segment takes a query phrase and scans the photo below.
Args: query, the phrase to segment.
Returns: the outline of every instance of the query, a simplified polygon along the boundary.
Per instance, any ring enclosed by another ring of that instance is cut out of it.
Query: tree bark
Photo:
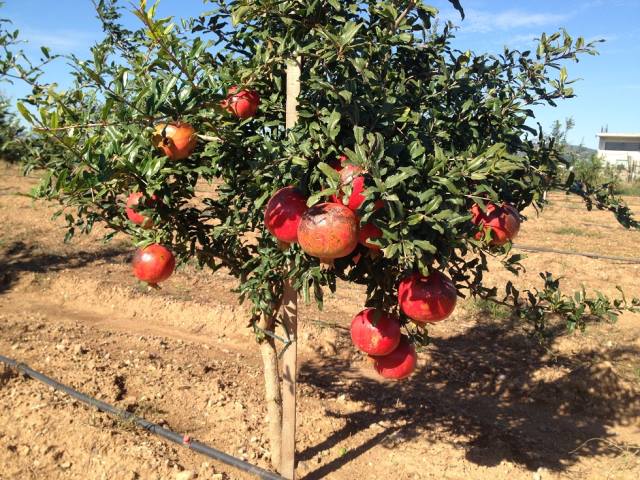
[[[267,426],[270,446],[271,462],[273,468],[280,469],[282,437],[282,399],[280,385],[280,380],[277,351],[274,338],[266,335],[260,342],[260,350],[263,364],[265,387],[265,398],[267,409]],[[268,332],[275,333],[275,317],[263,315],[257,323],[258,327]]]

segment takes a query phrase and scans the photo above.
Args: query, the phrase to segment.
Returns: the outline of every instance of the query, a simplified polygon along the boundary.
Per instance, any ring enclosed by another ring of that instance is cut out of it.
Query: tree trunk
[[[265,386],[265,398],[267,409],[267,419],[271,458],[271,463],[274,469],[280,469],[282,437],[282,400],[280,386],[280,381],[277,352],[274,338],[266,335],[260,342],[260,348],[263,365]],[[259,328],[271,333],[275,333],[275,317],[266,315],[261,317],[257,324]]]

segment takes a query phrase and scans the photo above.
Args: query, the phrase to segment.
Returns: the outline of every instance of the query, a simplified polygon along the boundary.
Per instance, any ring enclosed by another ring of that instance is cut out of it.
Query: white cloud
[[[461,27],[460,33],[488,33],[496,31],[507,31],[519,29],[548,26],[556,28],[561,26],[561,23],[570,18],[572,14],[566,14],[543,12],[531,12],[517,9],[513,9],[497,12],[491,12],[486,10],[474,9],[465,9],[466,17],[461,21],[459,15],[454,11],[449,9],[441,10],[441,17],[445,20],[450,20]]]
[[[538,12],[530,12],[513,9],[496,13],[478,10],[468,10],[467,18],[462,24],[463,29],[470,32],[487,33],[498,30],[507,31],[522,28],[528,28],[552,25],[551,26],[558,27],[561,23],[569,18],[570,14],[562,14]]]
[[[537,38],[540,38],[540,33],[530,33],[526,34],[520,34],[510,37],[505,41],[505,45],[506,45],[512,48],[517,48],[527,46],[529,46],[536,41]]]
[[[38,49],[42,46],[49,47],[53,53],[75,53],[85,50],[101,37],[98,33],[85,31],[67,30],[56,30],[40,31],[28,28],[21,29],[21,38],[27,41],[30,48]]]

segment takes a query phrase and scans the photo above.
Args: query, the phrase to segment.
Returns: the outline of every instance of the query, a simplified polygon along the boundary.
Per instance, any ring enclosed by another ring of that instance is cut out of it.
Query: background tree
[[[428,330],[411,322],[398,308],[398,280],[409,272],[444,272],[452,278],[458,293],[509,303],[540,332],[544,332],[549,312],[563,317],[571,327],[630,308],[624,300],[563,297],[555,280],[546,274],[544,291],[519,292],[509,283],[503,296],[482,284],[489,256],[499,256],[507,269],[517,273],[521,256],[510,254],[510,242],[497,247],[473,220],[470,210],[508,203],[520,211],[529,206],[543,209],[543,191],[551,186],[568,189],[560,180],[564,162],[558,143],[532,128],[533,105],[548,104],[574,96],[564,63],[595,52],[592,45],[563,31],[541,37],[536,52],[506,49],[497,56],[453,49],[451,24],[433,28],[438,10],[421,1],[378,1],[374,2],[266,0],[211,1],[206,15],[180,21],[156,17],[156,5],[141,1],[134,11],[142,26],[133,32],[121,27],[117,2],[102,0],[95,4],[106,38],[92,48],[90,59],[73,58],[75,85],[64,91],[38,83],[37,76],[16,75],[33,84],[33,92],[18,108],[48,145],[55,145],[55,154],[41,153],[30,163],[44,172],[39,196],[60,201],[71,234],[90,231],[96,221],[131,238],[137,247],[157,243],[170,246],[180,262],[195,261],[214,270],[224,267],[238,279],[237,292],[252,303],[252,324],[263,350],[272,438],[272,461],[277,464],[279,398],[275,327],[285,279],[309,302],[312,296],[321,307],[324,289],[335,290],[337,279],[367,286],[363,303],[398,315],[408,338],[420,345],[428,342]],[[356,211],[362,226],[370,222],[382,231],[369,248],[361,244],[329,270],[295,244],[285,250],[264,227],[264,209],[270,197],[281,188],[295,185],[311,205],[339,196],[348,201],[354,186],[344,183],[335,168],[339,155],[346,155],[345,164],[363,169],[365,200]],[[190,157],[176,161],[154,146],[164,144],[166,122],[189,122],[197,131],[198,144]],[[285,129],[285,65],[302,58],[298,125]],[[228,110],[227,95],[232,87],[260,93],[258,113],[243,120]],[[146,229],[126,219],[124,200],[132,191],[157,200],[146,211],[155,226]],[[215,193],[205,198],[197,196],[196,186],[203,181],[215,186]],[[615,214],[636,229],[628,210]],[[450,2],[462,12],[459,1]]]
[[[15,113],[10,110],[10,101],[0,95],[0,159],[10,162],[21,160],[25,152],[25,145],[27,138],[26,132],[24,127],[20,125],[19,121],[16,117]]]

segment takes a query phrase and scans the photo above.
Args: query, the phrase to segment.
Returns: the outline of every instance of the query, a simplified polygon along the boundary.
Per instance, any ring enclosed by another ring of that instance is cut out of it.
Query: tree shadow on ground
[[[123,248],[113,247],[92,252],[84,251],[77,251],[70,256],[52,253],[44,253],[38,246],[20,241],[15,241],[7,245],[0,247],[0,294],[8,290],[20,279],[21,275],[28,272],[37,273],[49,273],[69,269],[75,269],[84,267],[95,262],[113,260],[122,261],[130,252]]]
[[[432,343],[421,356],[428,359],[428,364],[418,370],[409,380],[399,383],[386,383],[359,376],[348,388],[344,384],[345,376],[352,370],[349,359],[333,358],[317,363],[306,363],[301,367],[300,381],[328,397],[346,394],[350,400],[364,402],[366,408],[354,413],[326,412],[345,421],[345,426],[319,444],[308,448],[300,454],[299,460],[304,461],[383,420],[383,427],[362,444],[348,449],[344,455],[308,473],[306,480],[323,478],[378,444],[391,448],[416,437],[428,442],[451,441],[465,449],[467,460],[479,465],[494,466],[505,460],[525,466],[531,470],[543,467],[558,471],[565,469],[580,457],[618,453],[606,442],[585,440],[610,437],[607,426],[637,420],[640,415],[640,396],[614,369],[615,362],[637,358],[640,349],[632,347],[613,349],[603,354],[596,351],[551,355],[510,321],[493,324],[482,324],[448,338],[433,338]]]

